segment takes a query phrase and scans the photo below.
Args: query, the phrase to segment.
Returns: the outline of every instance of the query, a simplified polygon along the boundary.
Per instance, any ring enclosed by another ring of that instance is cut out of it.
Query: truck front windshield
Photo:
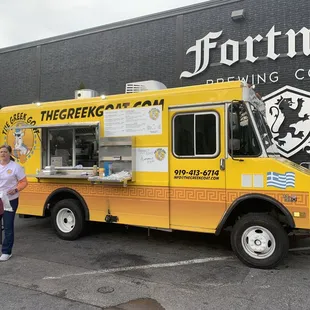
[[[265,149],[267,154],[270,156],[279,156],[279,154],[275,145],[272,141],[272,134],[268,126],[265,118],[263,114],[251,103],[250,102],[250,107],[257,127]]]

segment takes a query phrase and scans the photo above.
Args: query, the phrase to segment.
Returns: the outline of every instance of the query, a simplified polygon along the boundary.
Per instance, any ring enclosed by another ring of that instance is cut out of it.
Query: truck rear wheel
[[[266,269],[272,268],[276,266],[281,262],[288,252],[289,244],[288,236],[281,224],[274,218],[266,214],[247,214],[237,221],[233,228],[231,235],[231,246],[237,257],[245,264],[251,267]]]
[[[78,201],[74,199],[65,199],[56,203],[52,210],[51,214],[52,222],[57,234],[61,239],[68,240],[75,240],[80,236],[83,231],[85,222],[84,216]]]

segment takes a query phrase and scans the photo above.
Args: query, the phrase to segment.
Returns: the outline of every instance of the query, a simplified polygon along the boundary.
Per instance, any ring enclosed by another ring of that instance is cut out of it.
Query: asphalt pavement
[[[282,309],[310,309],[310,238],[298,239],[291,242],[291,250],[283,264],[272,270],[259,270],[246,267],[233,255],[227,238],[199,233],[150,231],[148,229],[98,223],[89,223],[86,234],[77,241],[65,241],[58,238],[55,234],[48,219],[21,219],[16,217],[15,244],[12,258],[8,261],[0,264],[0,281],[1,309],[115,309],[181,310],[196,309]]]

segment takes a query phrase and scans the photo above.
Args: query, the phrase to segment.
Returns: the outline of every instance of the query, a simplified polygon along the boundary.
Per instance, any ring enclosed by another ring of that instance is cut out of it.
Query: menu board
[[[161,147],[159,148],[136,148],[136,171],[145,172],[168,172],[168,148],[166,147]]]
[[[161,106],[156,107],[152,107],[134,108],[128,109],[124,109],[108,110],[104,111],[104,136],[107,137],[134,136],[147,135],[155,135],[162,134],[162,110]]]

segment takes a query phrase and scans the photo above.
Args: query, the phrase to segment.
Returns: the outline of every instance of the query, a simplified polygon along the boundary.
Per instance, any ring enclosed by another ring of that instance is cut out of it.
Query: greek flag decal
[[[291,172],[286,172],[285,174],[281,174],[274,172],[268,172],[267,175],[267,186],[270,187],[274,187],[282,189],[287,189],[285,188],[290,187],[294,188],[295,186],[295,173]]]

